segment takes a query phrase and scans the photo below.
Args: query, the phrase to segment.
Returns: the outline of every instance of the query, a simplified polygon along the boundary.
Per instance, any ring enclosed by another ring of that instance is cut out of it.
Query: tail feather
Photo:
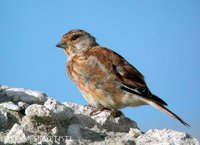
[[[156,103],[160,103],[158,104],[163,105],[167,106],[168,104],[163,100],[157,96],[153,94],[152,95],[152,99],[156,101]]]
[[[174,113],[168,109],[163,105],[157,103],[150,100],[145,99],[144,101],[149,104],[153,106],[163,112],[167,114],[175,119],[179,121],[184,125],[187,126],[191,126],[189,124],[184,121],[182,120],[184,119],[182,119]]]

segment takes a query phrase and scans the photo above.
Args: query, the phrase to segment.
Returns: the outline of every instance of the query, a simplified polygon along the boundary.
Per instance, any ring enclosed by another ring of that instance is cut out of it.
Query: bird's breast
[[[67,71],[72,81],[74,81],[76,85],[77,85],[85,99],[87,100],[90,105],[94,106],[103,105],[104,107],[111,108],[122,108],[128,106],[139,106],[141,102],[137,97],[130,93],[124,91],[120,89],[121,83],[117,77],[110,71],[106,65],[101,63],[95,56],[86,57],[82,56],[76,56],[68,62],[67,67]],[[132,101],[134,102],[136,103],[132,103]]]

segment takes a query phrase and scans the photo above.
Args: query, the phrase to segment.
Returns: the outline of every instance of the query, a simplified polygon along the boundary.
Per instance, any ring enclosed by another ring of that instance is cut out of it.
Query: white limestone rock
[[[16,111],[20,111],[21,110],[20,107],[12,102],[6,102],[2,103],[2,106],[5,108],[9,110]]]
[[[193,138],[189,135],[187,133],[175,131],[170,129],[165,129],[161,130],[157,129],[152,129],[150,130],[144,134],[139,136],[136,141],[137,144],[154,145],[161,145],[159,144],[168,145],[199,145],[199,143],[197,139]]]
[[[47,100],[47,95],[43,93],[38,91],[34,91],[29,89],[21,88],[12,88],[5,86],[0,86],[0,102],[7,100],[17,102],[21,101],[24,102],[31,104],[35,103],[42,104]]]
[[[74,103],[67,103],[66,101],[65,105],[71,108],[72,108],[74,114],[75,114],[72,120],[73,123],[75,124],[79,124],[83,126],[88,127],[90,128],[96,126],[94,125],[98,125],[101,128],[108,130],[106,131],[112,131],[127,132],[131,129],[129,128],[137,128],[137,126],[136,122],[133,121],[128,118],[125,117],[123,113],[120,117],[118,117],[116,118],[111,115],[111,112],[105,110],[96,115],[92,115],[92,117],[90,114],[92,111],[91,107],[79,105]]]
[[[53,99],[49,99],[43,104],[45,105],[34,104],[30,105],[25,111],[25,114],[29,117],[33,118],[37,117],[45,119],[60,120],[60,121],[64,120],[68,120],[72,118],[73,114],[70,108],[69,108]]]
[[[37,117],[40,118],[50,118],[51,116],[51,111],[49,109],[42,105],[37,104],[33,104],[28,107],[27,108],[25,111],[25,113],[28,117],[33,118]]]
[[[23,129],[22,127],[17,124],[14,124],[12,128],[7,135],[4,141],[5,144],[24,144],[28,142],[26,133]]]
[[[28,103],[24,102],[20,102],[22,101],[18,102],[18,106],[22,109],[20,110],[24,110],[30,105]]]
[[[91,116],[90,114],[94,108],[91,107],[80,105],[73,103],[61,103],[53,99],[51,99],[42,93],[27,89],[13,88],[5,86],[0,86],[0,108],[0,144],[44,144],[81,145],[147,145],[199,145],[199,143],[196,139],[185,133],[171,130],[172,129],[165,129],[161,130],[155,129],[150,130],[144,133],[138,128],[136,122],[127,118],[123,114],[119,117],[113,117],[109,111],[103,111],[98,114]],[[18,112],[19,108],[22,109]]]
[[[67,120],[71,119],[73,115],[72,110],[68,107],[67,107],[54,99],[48,99],[44,104],[44,106],[50,110],[51,112],[51,117],[54,119],[63,120]]]
[[[89,116],[91,111],[92,111],[91,107],[85,106],[78,104],[70,102],[64,102],[63,104],[68,107],[72,109],[74,114],[83,114]]]
[[[52,135],[57,136],[59,135],[59,131],[58,127],[55,127],[52,129],[51,130]]]
[[[51,117],[54,119],[64,120],[68,120],[72,118],[73,114],[71,109],[68,107],[60,103],[54,99],[48,99],[44,104],[44,106],[50,110],[51,112]]]
[[[102,111],[102,112],[96,115],[90,117],[93,119],[99,124],[100,124],[101,127],[106,129],[107,131],[122,132],[127,132],[131,129],[129,128],[137,128],[137,124],[133,120],[129,120],[131,119],[125,117],[123,113],[119,116],[121,117],[114,117],[109,113],[111,112],[106,111]]]

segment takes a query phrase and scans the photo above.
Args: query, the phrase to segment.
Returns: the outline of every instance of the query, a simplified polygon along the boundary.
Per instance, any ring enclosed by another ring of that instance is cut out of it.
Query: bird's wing
[[[168,104],[167,103],[163,101],[163,100],[156,96],[151,93],[146,84],[143,76],[138,70],[126,61],[123,57],[109,49],[100,47],[101,46],[96,46],[88,51],[88,55],[92,55],[98,58],[98,62],[99,60],[101,64],[106,64],[106,69],[109,73],[113,73],[121,83],[122,84],[121,89],[134,94],[138,94],[136,95],[142,99],[140,100],[142,100],[150,105],[151,105],[163,112],[174,118],[179,121],[186,126],[190,126],[188,124],[178,116],[164,106]]]
[[[133,66],[129,63],[121,56],[115,52],[109,49],[100,47],[101,46],[96,46],[89,50],[88,54],[97,57],[99,61],[103,64],[106,64],[106,70],[107,68],[108,72],[112,72],[121,82],[122,84],[121,89],[127,91],[131,93],[136,94],[141,97],[144,98],[150,99],[150,100],[162,105],[167,105],[167,103],[158,97],[152,94],[148,88],[145,82],[143,75]]]

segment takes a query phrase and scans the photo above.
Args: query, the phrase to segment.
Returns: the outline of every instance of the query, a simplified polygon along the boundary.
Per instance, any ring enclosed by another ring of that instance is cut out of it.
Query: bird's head
[[[72,30],[63,35],[62,39],[56,46],[56,47],[63,48],[68,56],[75,55],[73,54],[81,53],[86,51],[92,47],[98,45],[93,36],[83,30],[75,29],[76,30]]]

